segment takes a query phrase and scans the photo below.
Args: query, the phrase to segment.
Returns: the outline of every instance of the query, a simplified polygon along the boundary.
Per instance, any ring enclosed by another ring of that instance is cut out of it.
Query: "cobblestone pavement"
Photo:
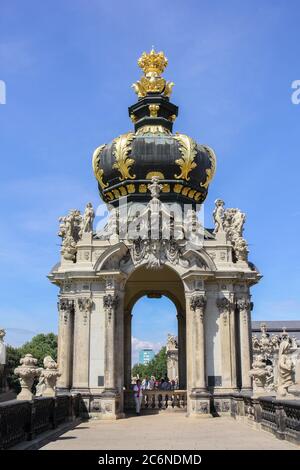
[[[147,449],[160,450],[164,449],[171,450],[184,450],[189,449],[193,450],[216,449],[292,449],[296,450],[300,448],[288,442],[279,440],[269,433],[253,429],[246,424],[228,417],[212,418],[186,418],[184,414],[172,414],[163,413],[155,415],[146,415],[130,417],[115,421],[105,421],[93,420],[82,423],[72,430],[67,432],[41,449],[64,449],[68,450],[81,449],[97,450],[132,449],[142,450]]]

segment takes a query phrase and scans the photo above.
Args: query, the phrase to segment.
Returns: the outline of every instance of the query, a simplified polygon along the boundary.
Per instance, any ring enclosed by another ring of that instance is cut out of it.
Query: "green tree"
[[[39,334],[33,337],[31,341],[27,342],[19,348],[15,348],[11,346],[7,346],[7,360],[6,375],[9,388],[18,393],[20,392],[20,386],[18,377],[14,373],[14,369],[20,365],[20,359],[26,354],[32,354],[38,361],[37,365],[43,368],[43,361],[44,357],[50,355],[56,362],[57,358],[57,336],[53,332],[48,334]]]
[[[154,357],[147,365],[139,364],[135,364],[132,369],[132,375],[134,376],[139,375],[140,378],[144,378],[146,376],[154,376],[158,379],[164,377],[167,373],[167,363],[166,348],[164,345],[160,350]]]
[[[33,337],[31,341],[27,342],[19,348],[19,350],[22,356],[29,353],[33,355],[38,361],[37,365],[40,367],[43,367],[43,361],[44,357],[50,355],[56,362],[57,358],[57,336],[53,332],[48,334],[39,334]]]
[[[18,377],[14,374],[14,370],[20,363],[21,354],[18,348],[14,348],[14,347],[8,345],[6,349],[6,375],[8,387],[17,393],[18,393],[22,390],[21,389]]]

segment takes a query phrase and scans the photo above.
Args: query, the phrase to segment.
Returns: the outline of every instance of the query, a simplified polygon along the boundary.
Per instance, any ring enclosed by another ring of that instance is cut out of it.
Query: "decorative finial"
[[[261,331],[264,335],[265,334],[267,330],[267,326],[266,323],[261,323],[260,326]]]
[[[165,69],[168,63],[168,60],[165,56],[163,52],[156,52],[152,45],[152,50],[148,53],[144,52],[139,59],[138,62],[139,67],[143,70],[144,76],[138,81],[132,85],[139,98],[145,97],[149,93],[159,93],[168,98],[171,94],[174,83],[172,82],[167,82],[161,75]]]
[[[161,190],[163,189],[163,185],[161,184],[159,184],[159,177],[157,176],[153,176],[151,180],[151,184],[148,184],[148,188],[150,191],[152,199],[158,199],[160,195]]]

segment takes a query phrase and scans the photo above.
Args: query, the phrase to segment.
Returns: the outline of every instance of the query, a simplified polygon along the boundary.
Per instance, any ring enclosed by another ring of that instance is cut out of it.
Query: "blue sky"
[[[205,206],[205,224],[212,227],[213,201],[220,196],[228,207],[239,207],[248,215],[245,234],[251,250],[250,258],[259,268],[264,276],[260,284],[253,289],[254,319],[300,319],[299,285],[300,271],[298,242],[300,226],[299,169],[299,140],[300,106],[291,103],[292,82],[300,78],[298,45],[299,41],[300,5],[297,1],[255,0],[247,1],[156,1],[152,2],[83,0],[42,1],[1,0],[0,29],[0,79],[6,83],[7,103],[0,106],[0,149],[1,161],[0,184],[2,222],[0,236],[1,285],[0,324],[7,328],[7,341],[18,345],[37,332],[57,331],[56,289],[45,277],[59,257],[58,217],[73,207],[83,208],[89,200],[96,206],[99,202],[95,180],[91,168],[91,154],[97,146],[132,128],[126,109],[137,100],[129,85],[141,76],[136,62],[141,53],[152,46],[164,50],[170,62],[164,76],[175,82],[172,101],[180,107],[175,128],[214,148],[218,159],[217,173],[211,186]],[[144,323],[140,313],[136,313],[135,333],[139,341],[161,342],[156,321]],[[139,310],[147,306],[147,322],[154,311],[172,312],[162,300],[159,308],[142,299]],[[166,331],[166,320],[160,331]]]

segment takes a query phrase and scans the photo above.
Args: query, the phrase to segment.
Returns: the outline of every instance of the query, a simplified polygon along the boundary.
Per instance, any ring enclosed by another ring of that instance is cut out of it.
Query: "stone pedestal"
[[[188,411],[187,415],[190,417],[199,418],[208,418],[212,416],[210,412],[210,396],[208,392],[206,392],[194,390],[188,397],[190,402],[188,407]]]
[[[115,392],[104,391],[99,400],[100,402],[100,413],[96,414],[90,412],[90,416],[98,419],[109,420],[114,420],[122,418],[125,416],[123,412],[120,412],[121,407],[120,406],[120,396]]]

